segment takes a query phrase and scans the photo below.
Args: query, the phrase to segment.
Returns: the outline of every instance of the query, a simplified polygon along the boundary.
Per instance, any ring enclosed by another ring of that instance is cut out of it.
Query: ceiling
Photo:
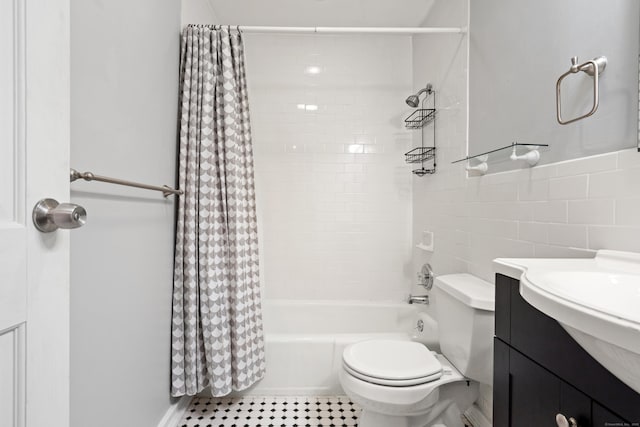
[[[435,0],[208,0],[218,18],[219,24],[230,25],[300,26],[367,26],[414,27],[421,26],[425,20]]]

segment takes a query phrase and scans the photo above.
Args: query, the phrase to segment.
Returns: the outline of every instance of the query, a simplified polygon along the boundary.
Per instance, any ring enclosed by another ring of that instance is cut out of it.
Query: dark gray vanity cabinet
[[[640,395],[613,376],[578,345],[555,320],[545,315],[526,302],[519,294],[519,280],[498,274],[496,278],[496,309],[495,313],[493,423],[494,427],[556,427],[555,417],[558,413],[575,418],[579,427],[605,427],[640,426]]]

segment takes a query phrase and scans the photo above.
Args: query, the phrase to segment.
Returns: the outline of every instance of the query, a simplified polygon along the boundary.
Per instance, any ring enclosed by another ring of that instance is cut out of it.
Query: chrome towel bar
[[[556,84],[556,96],[557,120],[559,124],[564,125],[586,118],[594,114],[598,108],[599,102],[599,77],[605,70],[607,63],[607,57],[601,56],[578,65],[578,57],[571,57],[571,68],[559,77]],[[580,72],[580,71],[584,72],[593,77],[593,96],[594,96],[592,109],[587,113],[581,116],[566,121],[562,119],[561,110],[562,112],[561,101],[561,83],[568,75]]]
[[[162,192],[164,197],[167,197],[172,194],[178,195],[182,195],[184,191],[165,186],[155,186],[124,180],[113,178],[97,175],[91,172],[79,172],[72,168],[70,171],[70,183],[80,179],[87,181],[96,181],[120,185],[133,187]]]

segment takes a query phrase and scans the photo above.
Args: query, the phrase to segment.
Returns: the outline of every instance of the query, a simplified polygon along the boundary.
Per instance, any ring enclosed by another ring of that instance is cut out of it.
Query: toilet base
[[[351,375],[343,368],[339,373],[339,379],[345,393],[357,404],[363,409],[358,422],[358,427],[464,427],[461,417],[463,411],[470,407],[477,398],[480,386],[477,382],[468,380],[453,367],[448,360],[440,355],[436,355],[444,370],[443,376],[439,379],[420,385],[405,387],[397,387],[383,386],[362,380]]]
[[[358,427],[437,427],[464,427],[461,417],[462,413],[458,407],[454,402],[439,402],[434,405],[427,414],[416,415],[412,416],[401,416],[389,415],[365,409],[363,409],[358,420]]]

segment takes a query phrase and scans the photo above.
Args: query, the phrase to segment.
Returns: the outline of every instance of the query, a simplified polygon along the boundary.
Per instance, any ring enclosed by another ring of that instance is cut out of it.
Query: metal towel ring
[[[605,70],[607,63],[607,57],[601,56],[588,61],[578,66],[578,57],[572,57],[571,60],[572,65],[568,71],[560,76],[556,84],[556,96],[557,120],[559,124],[564,125],[586,118],[594,114],[598,108],[599,102],[599,77]],[[582,71],[593,77],[593,95],[594,97],[592,109],[587,113],[581,116],[566,121],[562,119],[561,110],[562,112],[561,101],[561,82],[568,76],[579,72]]]

